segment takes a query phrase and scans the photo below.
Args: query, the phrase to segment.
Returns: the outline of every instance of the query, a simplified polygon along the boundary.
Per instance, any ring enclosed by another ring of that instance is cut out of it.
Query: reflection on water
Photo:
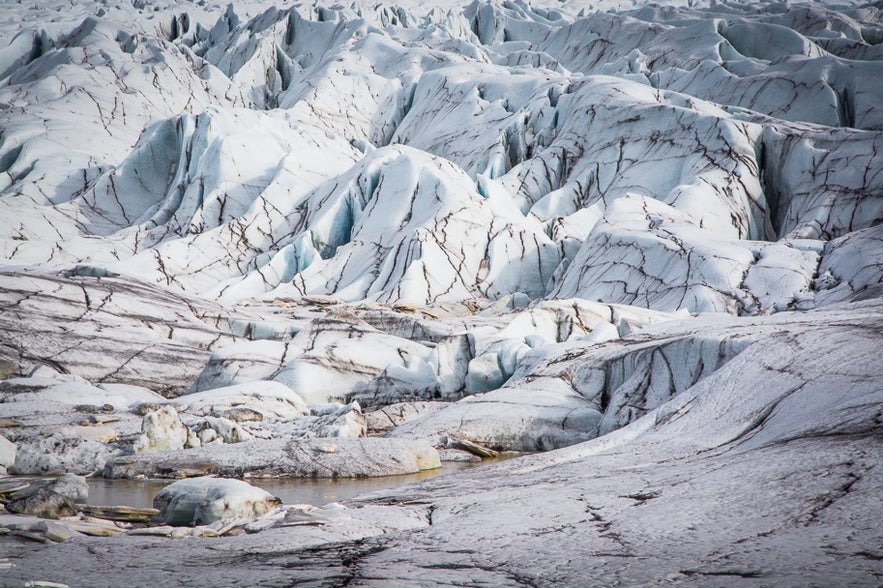
[[[369,478],[341,478],[335,479],[321,478],[259,479],[247,479],[249,483],[264,489],[280,499],[286,504],[306,503],[318,506],[372,492],[396,487],[481,465],[467,462],[444,462],[442,468],[424,471],[414,474]],[[98,478],[88,478],[89,490],[88,503],[92,505],[111,506],[152,507],[154,496],[173,480],[122,480]]]
[[[140,508],[147,508],[152,507],[154,497],[167,485],[174,480],[130,480],[95,478],[88,478],[89,490],[87,504],[98,506],[126,506]]]

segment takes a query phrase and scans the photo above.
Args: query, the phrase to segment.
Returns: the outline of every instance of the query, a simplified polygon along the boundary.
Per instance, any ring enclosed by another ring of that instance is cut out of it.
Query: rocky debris
[[[44,534],[31,532],[22,530],[12,530],[10,534],[16,537],[20,537],[26,539],[40,543],[49,543],[50,541]]]
[[[0,380],[5,380],[15,376],[18,371],[18,366],[14,362],[6,360],[0,360]]]
[[[111,456],[121,453],[120,449],[100,442],[83,438],[70,428],[65,428],[47,436],[31,436],[20,439],[15,464],[9,472],[19,475],[46,475],[68,473],[87,475],[101,470],[106,462]]]
[[[177,539],[207,537],[216,537],[220,535],[214,531],[204,526],[191,527],[185,528],[167,525],[156,526],[143,528],[132,530],[127,534],[137,536],[161,537],[173,539]]]
[[[143,417],[149,414],[157,411],[170,403],[164,401],[154,402],[150,401],[137,403],[132,407],[131,412],[136,415]],[[172,402],[171,406],[175,406]]]
[[[72,516],[77,514],[77,507],[69,497],[58,493],[47,487],[42,487],[26,496],[7,503],[6,508],[9,512],[36,516],[42,518],[56,519],[66,516]]]
[[[0,513],[0,532],[5,531],[36,541],[45,543],[52,542],[63,542],[78,537],[88,536],[101,537],[111,537],[123,534],[126,530],[113,521],[86,516],[79,514],[75,516],[63,516],[59,518],[49,520],[28,514],[18,514]]]
[[[27,489],[31,486],[31,482],[19,479],[11,478],[13,479],[6,478],[0,482],[0,495],[9,495]]]
[[[8,505],[8,511],[20,513],[55,518],[72,514],[68,511],[75,508],[75,503],[86,502],[88,495],[88,485],[84,477],[71,474],[65,474],[49,481],[37,480],[17,480],[0,485],[0,500]]]
[[[220,445],[166,453],[116,457],[108,461],[103,474],[108,478],[135,478],[140,476],[168,478],[212,475],[237,478],[284,477],[332,478],[349,477],[384,476],[411,473],[440,467],[438,452],[426,441],[400,439],[370,438],[282,438],[267,440],[254,440],[244,443]]]
[[[255,518],[265,514],[282,503],[270,494],[243,481],[208,477],[200,477],[175,482],[164,488],[154,499],[154,507],[160,511],[160,517],[165,523],[176,526],[209,524],[220,520],[238,517]]]
[[[134,403],[131,413],[144,415],[141,421],[141,433],[134,439],[132,450],[136,453],[159,453],[214,443],[237,443],[251,439],[253,435],[237,422],[222,416],[204,416],[195,419],[193,415],[230,414],[244,421],[254,422],[263,421],[264,414],[247,406],[259,406],[269,415],[300,415],[307,410],[298,397],[279,384],[271,383],[266,386],[254,383],[227,390],[210,391],[186,396],[177,401],[157,403],[151,402]],[[112,441],[116,436],[100,437],[102,427],[87,427],[81,431],[75,426],[74,431],[85,437],[91,437],[105,442]],[[266,395],[252,390],[266,387]],[[277,386],[283,390],[274,390]]]
[[[449,436],[447,440],[448,448],[461,450],[475,455],[480,458],[494,458],[499,457],[500,453],[499,452],[462,437]]]
[[[196,436],[202,446],[214,443],[238,443],[250,440],[254,437],[244,429],[237,423],[231,420],[221,417],[206,417],[193,426],[189,428],[189,433]]]
[[[233,408],[220,411],[216,414],[221,418],[225,418],[236,423],[249,422],[259,422],[263,420],[264,416],[262,413],[250,408],[242,407]]]
[[[159,453],[183,449],[188,442],[190,432],[180,418],[174,407],[167,405],[144,416],[142,424],[142,433],[135,442],[133,449],[136,454]]]
[[[0,485],[0,499],[6,506],[7,511],[14,513],[52,519],[57,519],[77,514],[79,507],[78,503],[86,502],[88,495],[88,485],[84,477],[71,474],[65,474],[48,482],[36,481],[14,482]],[[46,534],[48,538],[54,541],[65,540],[53,537]]]
[[[125,523],[119,523],[112,521],[85,515],[72,519],[66,519],[61,521],[66,527],[83,535],[95,537],[113,537],[121,534],[126,531]]]
[[[330,306],[340,305],[343,301],[327,295],[313,295],[311,296],[305,296],[301,298],[303,304],[325,307]]]
[[[87,517],[109,521],[113,521],[127,523],[150,523],[156,516],[160,514],[159,510],[151,508],[136,508],[124,506],[99,506],[83,504],[78,504],[78,508],[80,513]]]
[[[83,503],[87,502],[89,489],[86,479],[82,476],[71,474],[63,474],[43,487],[63,496],[67,497],[76,503]]]
[[[110,404],[106,403],[99,406],[92,404],[80,404],[73,407],[79,412],[88,413],[92,415],[96,418],[102,418],[108,416],[99,414],[100,413],[112,413],[114,410],[114,406]],[[113,418],[112,416],[107,418]]]
[[[46,538],[54,542],[60,542],[67,541],[79,534],[62,525],[52,523],[47,521],[42,521],[37,527],[37,529],[43,532]]]
[[[321,526],[327,524],[329,520],[328,516],[323,516],[322,509],[309,505],[299,505],[295,507],[288,507],[283,518],[277,525],[281,527],[296,526]]]

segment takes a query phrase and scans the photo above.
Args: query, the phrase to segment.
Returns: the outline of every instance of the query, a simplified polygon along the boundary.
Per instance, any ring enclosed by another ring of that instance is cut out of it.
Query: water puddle
[[[279,498],[286,504],[310,504],[318,506],[355,497],[377,491],[400,487],[408,484],[489,464],[499,460],[485,460],[481,463],[459,462],[444,462],[441,468],[424,471],[414,474],[368,478],[341,478],[335,479],[321,478],[257,479],[247,479],[249,483],[265,490]],[[99,506],[127,506],[141,508],[152,507],[154,497],[166,486],[175,480],[161,479],[135,480],[88,478],[89,488],[88,504]]]
[[[413,474],[366,478],[316,478],[246,479],[249,483],[265,490],[282,500],[284,504],[308,504],[319,506],[356,497],[378,491],[393,489],[413,483],[488,465],[514,457],[518,454],[508,454],[497,458],[485,459],[481,462],[443,462],[442,467]],[[156,495],[165,487],[174,481],[169,479],[109,479],[96,477],[87,479],[89,487],[88,504],[95,506],[125,506],[139,508],[151,508]],[[9,476],[0,479],[7,482],[31,482],[41,485],[43,481],[52,480],[55,476]]]
[[[246,482],[260,488],[281,499],[284,504],[310,504],[318,506],[374,492],[398,487],[499,462],[517,456],[512,454],[493,459],[486,459],[480,462],[443,462],[440,468],[399,476],[385,476],[378,478],[249,478]],[[87,478],[89,485],[89,504],[96,506],[130,506],[138,508],[152,508],[154,496],[175,480],[111,480],[104,478]]]

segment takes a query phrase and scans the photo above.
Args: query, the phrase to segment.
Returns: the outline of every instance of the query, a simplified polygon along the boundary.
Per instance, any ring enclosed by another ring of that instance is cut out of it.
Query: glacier
[[[47,0],[36,3],[8,0],[0,18],[0,503],[22,501],[22,476],[78,475],[128,479],[201,477],[178,488],[223,487],[201,476],[228,478],[382,476],[436,470],[442,462],[530,454],[329,505],[282,505],[241,516],[214,504],[219,522],[173,526],[102,522],[87,512],[50,522],[27,513],[0,511],[0,584],[171,585],[459,586],[712,585],[728,586],[879,585],[883,573],[880,531],[883,441],[883,8],[880,3],[687,0],[492,0],[379,3],[273,0]]]

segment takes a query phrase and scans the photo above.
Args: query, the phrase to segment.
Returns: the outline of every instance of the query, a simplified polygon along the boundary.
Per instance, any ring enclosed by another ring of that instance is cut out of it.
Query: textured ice
[[[280,503],[272,495],[243,481],[205,477],[178,481],[164,488],[154,499],[154,506],[161,511],[160,516],[166,524],[176,525],[208,524],[227,518],[245,517],[258,518]]]
[[[145,415],[142,424],[142,433],[132,446],[135,454],[159,453],[183,449],[188,440],[189,433],[188,429],[181,420],[176,410],[171,406],[164,406],[159,409]]]
[[[207,416],[220,414],[230,410],[243,408],[255,411],[266,417],[281,418],[293,418],[308,414],[309,410],[303,400],[289,388],[277,382],[267,381],[253,381],[248,383],[212,389],[206,391],[187,394],[178,398],[175,402],[182,406],[184,411],[190,414]]]
[[[10,541],[12,563],[0,583],[61,582],[75,560],[78,584],[104,584],[615,585],[879,585],[879,427],[883,249],[883,14],[879,4],[761,2],[570,0],[343,2],[140,0],[114,2],[5,3],[0,18],[0,407],[5,463],[17,473],[103,472],[106,476],[363,476],[413,472],[439,466],[437,449],[470,442],[499,450],[556,451],[378,496],[366,503],[265,517],[249,528],[259,534],[169,545],[133,535],[102,543],[77,537],[51,551]],[[162,453],[135,454],[153,443]]]
[[[840,37],[867,44],[877,33],[871,16],[813,8],[802,20],[776,12],[777,24],[746,14],[643,9],[628,15],[598,12],[580,18],[519,5],[476,4],[465,10],[408,17],[407,11],[270,9],[247,21],[231,8],[211,28],[202,9],[137,35],[122,30],[118,20],[91,17],[70,31],[35,32],[30,62],[14,68],[2,89],[12,105],[40,101],[22,117],[10,110],[2,155],[9,222],[3,231],[5,256],[10,263],[81,263],[98,273],[121,273],[223,300],[331,294],[343,299],[422,303],[524,292],[534,297],[560,294],[560,282],[587,265],[576,253],[587,239],[602,253],[631,230],[610,215],[617,199],[637,196],[661,202],[684,214],[683,222],[737,240],[830,239],[875,225],[882,218],[880,163],[879,61],[834,56],[815,41]],[[795,284],[784,284],[779,300],[764,291],[767,279],[738,284],[708,284],[708,296],[689,296],[682,307],[752,313],[792,302]],[[745,247],[736,242],[691,262],[700,281],[722,257],[739,257]],[[643,278],[613,250],[615,277],[629,294],[642,289]],[[69,111],[81,112],[102,140],[87,140],[83,127],[72,133]],[[707,297],[758,298],[757,303],[708,302]],[[30,35],[23,31],[6,51],[13,55]],[[796,271],[813,273],[811,258]]]

